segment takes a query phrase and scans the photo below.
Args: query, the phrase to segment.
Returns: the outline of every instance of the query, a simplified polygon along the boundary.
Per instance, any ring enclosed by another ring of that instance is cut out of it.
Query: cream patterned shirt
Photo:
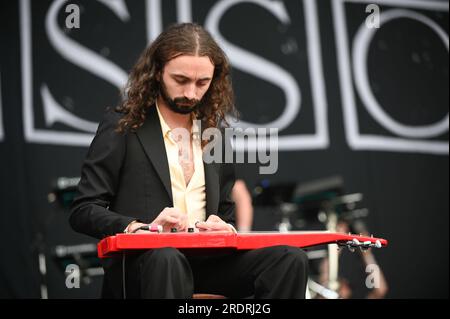
[[[157,103],[156,105],[167,155],[169,167],[173,200],[174,207],[187,214],[188,220],[188,227],[194,227],[196,221],[205,221],[206,211],[205,179],[200,134],[200,129],[194,120],[191,132],[192,138],[191,142],[192,146],[190,151],[187,150],[186,143],[180,142],[180,136],[177,132],[177,129],[171,130],[160,112]]]

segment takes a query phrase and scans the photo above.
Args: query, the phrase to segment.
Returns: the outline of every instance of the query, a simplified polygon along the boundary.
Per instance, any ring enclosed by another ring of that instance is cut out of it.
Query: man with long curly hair
[[[205,145],[210,141],[200,138],[205,129],[227,127],[226,115],[236,113],[230,76],[230,66],[225,54],[207,31],[197,24],[186,23],[173,25],[166,30],[145,50],[132,70],[124,93],[125,101],[113,111],[108,111],[100,124],[83,166],[78,195],[73,202],[70,221],[74,230],[100,239],[123,232],[147,232],[149,224],[165,231],[234,231],[234,203],[229,199],[234,182],[234,166],[229,163],[206,163],[202,157]],[[237,298],[253,295],[257,298],[302,298],[305,294],[307,270],[307,259],[301,249],[285,246],[278,246],[243,252],[219,253],[208,255],[186,255],[174,248],[155,249],[126,255],[123,259],[110,258],[103,262],[105,272],[103,296],[114,298],[190,298],[194,292],[215,293]]]

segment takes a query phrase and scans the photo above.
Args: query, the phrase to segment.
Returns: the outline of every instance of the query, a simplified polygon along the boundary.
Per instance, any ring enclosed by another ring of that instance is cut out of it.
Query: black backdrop
[[[364,194],[363,204],[371,211],[366,223],[374,234],[390,240],[389,248],[375,252],[390,286],[388,298],[448,297],[448,17],[448,1],[373,1],[381,10],[381,28],[370,31],[365,25],[367,1],[320,1],[306,0],[262,1],[203,0],[181,1],[15,1],[7,0],[0,3],[0,98],[1,227],[0,298],[40,297],[37,248],[41,242],[47,253],[53,246],[93,242],[87,237],[74,233],[67,224],[68,212],[56,204],[49,204],[48,197],[53,181],[59,176],[77,176],[95,126],[105,108],[118,102],[118,90],[139,53],[162,27],[174,22],[192,20],[206,26],[224,47],[233,65],[233,79],[242,120],[264,126],[275,123],[279,127],[280,145],[278,172],[273,175],[260,177],[257,164],[239,165],[239,173],[251,187],[263,177],[274,183],[303,182],[334,175],[343,176],[347,193],[359,192]],[[49,298],[99,297],[100,278],[78,289],[66,289],[63,273],[50,257],[47,261],[47,281]],[[79,29],[64,28],[67,14],[64,9],[69,2],[79,5],[81,16]],[[359,271],[352,256],[344,266],[346,272]],[[257,215],[255,220],[264,225],[263,219],[277,220],[273,216]],[[363,43],[369,39],[366,56]],[[358,65],[358,57],[367,57]],[[372,93],[363,90],[369,86]]]

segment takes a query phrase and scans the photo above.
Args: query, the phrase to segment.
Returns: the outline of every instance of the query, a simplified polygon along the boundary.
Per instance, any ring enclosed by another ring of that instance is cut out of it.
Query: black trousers
[[[213,253],[208,255],[184,254],[174,248],[153,249],[142,253],[126,256],[125,263],[126,298],[191,298],[194,293],[201,293],[220,294],[232,298],[244,298],[250,296],[257,298],[304,298],[306,288],[308,272],[308,260],[304,251],[298,248],[289,246],[275,246],[255,250],[220,253]],[[103,288],[117,287],[112,294],[104,293],[105,297],[119,296],[123,297],[122,291],[116,292],[122,281],[117,271],[110,273],[107,270],[105,280],[116,283]]]

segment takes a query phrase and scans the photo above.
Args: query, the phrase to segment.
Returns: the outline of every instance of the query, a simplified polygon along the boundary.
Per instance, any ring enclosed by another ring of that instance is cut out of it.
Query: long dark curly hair
[[[212,127],[230,126],[226,119],[227,114],[238,118],[238,113],[234,105],[234,95],[231,82],[230,65],[225,54],[209,33],[200,25],[192,23],[173,24],[162,32],[150,46],[146,48],[131,71],[124,93],[125,99],[115,110],[125,115],[118,122],[117,132],[135,131],[144,123],[146,116],[146,111],[153,106],[160,92],[160,84],[157,78],[159,74],[162,80],[163,68],[167,62],[181,55],[204,56],[209,57],[215,68],[213,78],[210,86],[204,97],[204,105],[193,113],[194,118],[202,121],[202,130]]]

